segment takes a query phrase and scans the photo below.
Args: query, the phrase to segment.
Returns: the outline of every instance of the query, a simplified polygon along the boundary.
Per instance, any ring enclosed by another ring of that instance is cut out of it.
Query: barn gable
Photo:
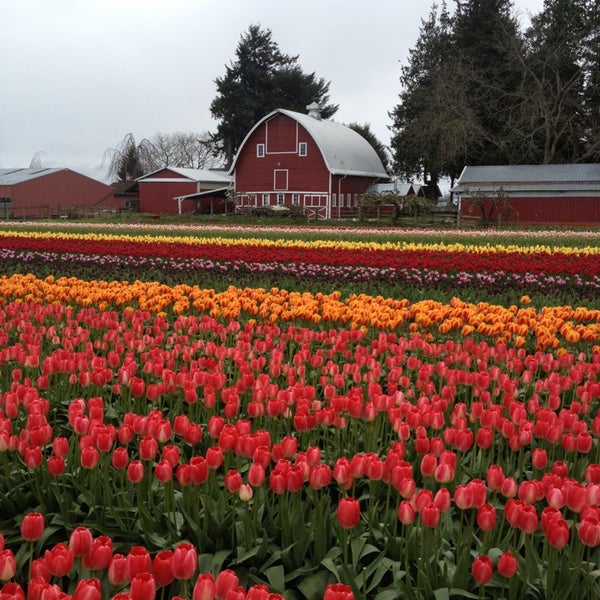
[[[335,122],[320,119],[317,105],[309,105],[309,115],[283,109],[273,111],[260,120],[249,132],[242,143],[234,159],[230,172],[233,176],[238,197],[238,208],[249,208],[279,206],[294,208],[313,218],[326,218],[354,216],[357,212],[359,195],[365,192],[370,184],[389,179],[384,167],[372,146],[359,134],[350,128]]]

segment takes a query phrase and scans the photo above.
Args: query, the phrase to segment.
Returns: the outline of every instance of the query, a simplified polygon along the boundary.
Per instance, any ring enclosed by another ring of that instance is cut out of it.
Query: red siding
[[[496,210],[492,216],[492,224],[497,224],[499,212],[503,224],[524,225],[532,224],[541,225],[581,225],[600,224],[600,197],[577,197],[519,198],[515,197],[509,199],[509,207],[500,210]],[[476,217],[481,216],[481,210],[479,206],[474,205],[471,199],[463,197],[461,201],[461,216]],[[490,210],[488,204],[485,211]]]
[[[180,180],[182,181],[159,182],[149,179],[139,181],[139,208],[140,212],[154,214],[178,214],[178,202],[173,198],[194,193],[198,190],[196,182]],[[182,212],[189,212],[194,210],[196,206],[195,201],[185,201],[182,206]]]
[[[108,185],[76,172],[66,169],[54,172],[9,186],[0,186],[0,197],[12,199],[13,216],[17,218],[28,217],[47,217],[65,214],[71,209],[88,207],[115,208],[116,204],[112,188]]]
[[[292,119],[284,115],[277,115],[257,128],[246,142],[237,160],[235,174],[237,192],[256,192],[260,193],[275,192],[275,170],[287,170],[287,189],[289,193],[319,192],[329,194],[329,174],[319,149],[307,132]],[[307,156],[298,157],[297,148],[299,142],[307,142]],[[265,156],[261,158],[257,157],[257,144],[265,144]]]

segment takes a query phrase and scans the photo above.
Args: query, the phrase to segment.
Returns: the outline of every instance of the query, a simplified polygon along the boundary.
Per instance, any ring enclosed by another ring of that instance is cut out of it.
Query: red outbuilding
[[[108,185],[84,175],[65,168],[0,168],[0,218],[33,218],[78,215],[90,210],[118,208],[115,204],[112,188]]]
[[[382,163],[370,143],[351,128],[333,121],[321,119],[318,105],[313,103],[307,107],[308,114],[278,108],[262,118],[249,132],[239,148],[230,171],[235,182],[236,209],[283,206],[301,211],[310,218],[322,219],[354,217],[358,215],[358,198],[372,184],[390,180]]]
[[[545,164],[533,165],[465,166],[456,186],[451,188],[459,207],[459,218],[464,222],[483,219],[490,224],[562,226],[598,226],[600,222],[600,164]]]
[[[226,190],[230,187],[232,178],[225,172],[220,170],[166,167],[142,176],[137,179],[139,198],[139,211],[143,213],[158,214],[176,214],[196,212],[225,212],[225,205],[224,198]]]

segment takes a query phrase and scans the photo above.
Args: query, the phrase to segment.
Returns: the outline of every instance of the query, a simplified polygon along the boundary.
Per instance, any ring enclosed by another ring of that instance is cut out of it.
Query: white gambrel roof
[[[380,178],[389,178],[379,157],[369,142],[354,130],[342,124],[329,120],[322,120],[309,115],[284,109],[276,109],[260,120],[250,131],[240,146],[232,165],[230,173],[234,170],[239,154],[254,131],[263,123],[269,120],[278,114],[282,114],[294,120],[306,130],[318,146],[328,169],[333,174],[362,176]]]
[[[457,184],[451,191],[466,195],[470,192],[482,192],[495,191],[500,188],[504,191],[511,194],[522,193],[536,194],[541,193],[591,193],[595,195],[600,194],[600,164],[545,164],[541,165],[507,165],[485,166],[465,166]]]
[[[136,181],[149,181],[154,182],[163,181],[173,181],[177,179],[170,177],[164,177],[157,178],[152,175],[165,170],[169,170],[181,177],[179,178],[195,182],[228,184],[232,181],[232,177],[225,172],[221,170],[182,168],[166,166],[137,178]]]

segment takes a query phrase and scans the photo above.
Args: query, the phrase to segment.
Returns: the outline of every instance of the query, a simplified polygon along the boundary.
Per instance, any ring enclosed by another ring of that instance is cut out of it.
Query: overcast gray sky
[[[105,150],[116,146],[130,132],[138,142],[157,133],[214,131],[216,124],[210,114],[210,104],[216,94],[214,79],[224,74],[226,64],[232,61],[241,36],[253,22],[271,30],[274,40],[284,54],[297,55],[302,69],[330,81],[330,99],[341,106],[333,119],[343,123],[367,123],[383,144],[389,144],[389,112],[398,101],[400,68],[417,39],[422,20],[428,17],[433,0],[170,0],[0,0],[0,167],[27,167],[37,153],[44,167],[64,167],[104,180],[106,168],[100,167]],[[514,0],[513,4],[523,23],[542,9],[543,0]],[[448,7],[454,11],[454,1],[448,0]]]

